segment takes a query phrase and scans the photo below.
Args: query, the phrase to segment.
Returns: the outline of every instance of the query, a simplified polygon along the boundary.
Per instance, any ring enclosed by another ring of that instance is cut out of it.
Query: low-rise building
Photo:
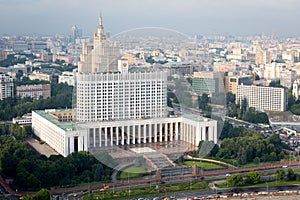
[[[34,99],[44,98],[48,98],[51,97],[51,88],[50,84],[38,84],[34,85],[25,85],[17,86],[16,88],[17,96],[22,97],[20,98],[30,97]]]
[[[197,146],[201,140],[217,142],[217,121],[215,120],[193,115],[187,115],[159,118],[124,120],[117,120],[79,123],[73,122],[71,119],[75,118],[73,110],[41,110],[32,112],[32,127],[35,134],[42,140],[48,144],[59,153],[64,156],[66,156],[73,152],[80,151],[87,151],[92,150],[95,148],[104,148],[117,146],[163,142],[182,141],[187,142],[194,146]],[[69,117],[62,118],[62,116],[67,116]]]

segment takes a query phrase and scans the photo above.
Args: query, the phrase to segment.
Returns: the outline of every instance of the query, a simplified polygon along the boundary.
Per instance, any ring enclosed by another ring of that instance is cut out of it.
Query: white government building
[[[184,141],[197,146],[201,140],[212,141],[217,144],[217,121],[199,116],[189,115],[181,115],[179,116],[169,115],[167,109],[167,73],[162,71],[136,72],[130,72],[127,60],[120,60],[120,51],[118,45],[109,42],[102,25],[102,17],[100,17],[97,33],[94,34],[94,45],[83,44],[83,48],[78,68],[76,95],[77,97],[77,107],[73,110],[54,110],[32,111],[32,126],[35,134],[48,144],[59,153],[64,156],[76,151],[88,151],[94,148],[153,143],[161,142]]]

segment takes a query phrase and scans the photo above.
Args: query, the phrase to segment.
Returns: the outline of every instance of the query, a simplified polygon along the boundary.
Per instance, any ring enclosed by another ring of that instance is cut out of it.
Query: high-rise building
[[[2,99],[13,96],[14,92],[13,87],[13,78],[10,76],[4,73],[0,73],[0,100],[4,100]]]
[[[258,65],[271,63],[272,59],[272,57],[271,52],[267,51],[258,51],[257,50],[255,59],[255,63],[258,67]]]
[[[208,72],[204,71],[206,72],[194,72],[192,85],[194,92],[196,92],[198,94],[208,94],[224,92],[224,85],[222,73],[216,72]]]
[[[236,103],[239,104],[245,99],[246,99],[248,106],[260,111],[286,111],[287,107],[287,88],[271,87],[256,86],[250,85],[252,86],[246,85],[238,85],[237,88],[236,99]]]
[[[89,151],[101,148],[112,148],[124,145],[149,144],[151,143],[181,141],[189,143],[190,145],[197,146],[201,140],[210,140],[217,144],[217,121],[198,116],[182,115],[169,115],[167,109],[167,73],[163,71],[154,71],[130,72],[127,59],[122,61],[118,45],[109,41],[106,33],[105,35],[102,21],[102,17],[100,17],[98,29],[94,36],[94,45],[89,45],[84,42],[78,70],[76,92],[77,102],[75,115],[72,111],[59,111],[61,117],[65,115],[71,116],[74,121],[70,120],[59,120],[54,116],[58,116],[57,111],[53,110],[43,111],[33,111],[32,116],[32,126],[35,134],[51,146],[61,154],[65,156],[73,152],[82,150]]]

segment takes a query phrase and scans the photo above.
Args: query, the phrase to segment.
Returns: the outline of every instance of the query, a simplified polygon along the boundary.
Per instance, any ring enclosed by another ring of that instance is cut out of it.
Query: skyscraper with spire
[[[98,24],[97,32],[94,33],[94,41],[92,46],[84,42],[82,48],[82,53],[80,57],[80,61],[78,65],[78,72],[116,72],[117,70],[118,59],[120,58],[120,50],[117,44],[108,41],[108,34],[104,30],[102,16],[100,16]]]

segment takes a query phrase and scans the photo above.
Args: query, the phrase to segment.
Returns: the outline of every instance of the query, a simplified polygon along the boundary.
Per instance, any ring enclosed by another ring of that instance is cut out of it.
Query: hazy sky
[[[264,33],[269,34],[273,33],[276,35],[300,35],[300,0],[0,0],[0,35],[5,34],[10,34],[21,35],[26,34],[51,35],[56,33],[63,34],[68,34],[74,24],[83,29],[84,35],[90,35],[96,30],[100,11],[102,11],[105,28],[113,35],[119,32],[134,28],[143,27],[163,27],[177,30],[190,35],[197,34],[223,34],[227,33],[237,35],[247,35]]]

